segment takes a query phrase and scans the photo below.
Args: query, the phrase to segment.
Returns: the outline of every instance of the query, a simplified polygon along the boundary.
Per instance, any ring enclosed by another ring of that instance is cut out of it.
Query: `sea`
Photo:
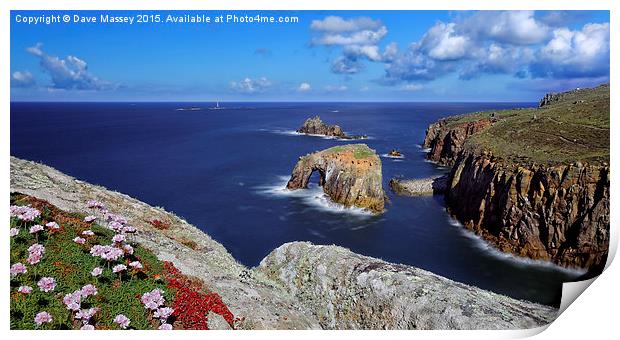
[[[428,125],[443,117],[477,111],[535,106],[535,103],[372,103],[227,102],[214,109],[215,103],[160,102],[84,103],[12,102],[10,114],[10,151],[13,156],[44,163],[79,179],[125,193],[154,206],[160,206],[184,218],[224,245],[238,261],[250,267],[255,266],[276,247],[290,241],[309,241],[316,244],[344,246],[357,253],[393,262],[415,266],[453,280],[516,298],[556,306],[560,303],[562,283],[576,280],[584,273],[503,253],[470,232],[447,214],[442,196],[400,197],[390,191],[388,183],[392,177],[423,178],[444,174],[450,170],[427,161],[421,145]],[[313,176],[309,190],[288,191],[285,185],[299,156],[334,146],[364,142],[381,156],[383,168],[383,185],[389,200],[384,214],[376,216],[359,209],[343,207],[330,201],[318,185],[318,174]],[[303,135],[294,132],[306,119],[318,115],[327,123],[340,125],[348,134],[367,135],[367,140],[350,141]],[[387,153],[393,149],[402,151],[404,158],[388,158]]]

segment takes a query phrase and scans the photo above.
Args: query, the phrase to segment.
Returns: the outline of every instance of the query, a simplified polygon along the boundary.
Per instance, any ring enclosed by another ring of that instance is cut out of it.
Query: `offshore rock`
[[[317,135],[321,135],[329,137],[333,137],[341,139],[362,139],[366,137],[362,135],[349,136],[345,134],[341,127],[337,125],[329,125],[325,123],[321,120],[320,116],[315,116],[306,120],[301,128],[295,131],[303,134]]]
[[[322,246],[304,242],[285,243],[269,254],[256,269],[286,288],[289,292],[314,311],[323,329],[501,329],[532,328],[549,323],[556,317],[557,309],[529,302],[521,301],[456,282],[414,267],[390,263],[377,259],[360,255],[338,246]]]
[[[301,157],[295,166],[290,179],[287,184],[287,189],[294,190],[307,188],[311,176],[314,171],[318,171],[320,178],[319,185],[323,187],[323,191],[335,202],[342,204],[347,207],[357,207],[369,210],[374,213],[382,213],[384,209],[384,192],[382,186],[382,167],[381,160],[374,151],[364,144],[352,144],[348,145],[337,146]]]
[[[419,179],[408,179],[392,178],[389,183],[390,187],[396,194],[404,196],[422,196],[438,194],[442,194],[445,192],[447,184],[447,176],[441,176],[439,177],[435,177]]]

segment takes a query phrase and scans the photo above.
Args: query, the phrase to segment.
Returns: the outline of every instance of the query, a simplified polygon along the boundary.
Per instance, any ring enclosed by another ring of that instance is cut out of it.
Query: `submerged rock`
[[[389,263],[378,259],[359,255],[339,246],[322,246],[304,242],[285,243],[270,253],[256,269],[283,286],[303,304],[313,310],[323,329],[501,329],[532,328],[549,323],[557,316],[557,310],[551,307],[514,299],[453,281],[426,271],[410,266]]]
[[[384,209],[384,194],[382,186],[382,168],[381,161],[374,151],[365,144],[352,144],[348,145],[338,146],[301,157],[295,166],[290,179],[287,184],[287,188],[293,190],[307,188],[312,173],[317,170],[320,175],[319,185],[323,187],[324,192],[335,202],[349,207],[353,206],[366,209],[375,213],[382,213]]]
[[[302,134],[321,135],[329,137],[333,137],[343,139],[362,139],[367,137],[363,135],[356,135],[352,136],[346,135],[342,129],[339,125],[329,125],[325,123],[321,120],[320,116],[315,116],[306,120],[301,128],[295,131]]]

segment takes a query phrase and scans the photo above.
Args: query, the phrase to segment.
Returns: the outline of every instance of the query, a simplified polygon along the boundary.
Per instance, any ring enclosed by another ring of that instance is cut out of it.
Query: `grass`
[[[352,144],[348,145],[336,146],[325,150],[329,152],[339,153],[346,152],[352,150],[355,159],[362,159],[370,157],[376,156],[375,152],[371,149],[365,144]]]
[[[498,121],[489,128],[469,138],[464,145],[465,149],[480,151],[485,150],[491,151],[496,157],[519,163],[534,163],[551,165],[571,163],[577,161],[588,162],[592,164],[609,163],[610,137],[610,94],[608,85],[566,93],[561,100],[539,108],[479,112],[468,115],[455,117],[448,119],[448,126],[490,117],[493,112]]]
[[[30,205],[41,212],[41,216],[31,222],[26,223],[14,217],[10,218],[10,228],[20,228],[19,234],[10,239],[10,265],[20,262],[26,265],[28,272],[10,278],[10,329],[80,329],[81,322],[74,319],[73,312],[67,309],[63,302],[64,295],[80,289],[86,284],[93,284],[98,290],[97,295],[82,299],[81,309],[93,307],[99,308],[91,323],[98,329],[121,329],[113,321],[116,315],[123,314],[131,320],[130,329],[157,329],[160,323],[142,303],[140,299],[143,294],[157,288],[164,292],[165,305],[179,310],[179,316],[174,315],[167,321],[177,328],[188,328],[185,318],[190,317],[199,322],[203,330],[206,326],[206,316],[211,308],[216,308],[232,323],[232,316],[217,294],[209,292],[204,286],[178,272],[172,264],[158,260],[153,253],[137,244],[132,244],[134,252],[110,264],[99,257],[91,256],[90,249],[94,244],[109,245],[115,232],[98,224],[83,222],[83,215],[64,212],[46,202],[22,194],[12,194],[10,200],[12,205]],[[28,249],[34,243],[42,244],[46,249],[41,262],[31,265],[27,263]],[[110,267],[119,263],[127,264],[132,261],[141,261],[143,269],[126,270],[122,275],[113,273]],[[61,227],[55,231],[45,229],[36,236],[27,232],[31,225],[43,224],[51,221],[57,222]],[[211,304],[188,310],[183,297],[189,294],[200,297]],[[43,293],[36,284],[43,277],[53,277],[57,284],[53,291]],[[34,322],[35,315],[43,311],[50,313],[53,319],[51,323],[44,323],[39,326]],[[86,244],[80,245],[72,240],[85,230],[92,230],[96,235],[86,237]],[[17,288],[24,285],[34,288],[30,294],[18,293]],[[98,277],[92,277],[91,272],[94,267],[101,267],[104,272]]]

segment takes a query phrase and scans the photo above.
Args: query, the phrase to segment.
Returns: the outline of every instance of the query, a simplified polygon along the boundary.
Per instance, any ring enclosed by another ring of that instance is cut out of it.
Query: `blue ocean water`
[[[273,249],[285,242],[302,240],[320,244],[337,244],[365,255],[419,267],[451,279],[521,299],[558,305],[562,282],[576,279],[579,274],[550,265],[519,259],[498,252],[450,219],[440,196],[412,198],[395,196],[389,191],[388,180],[397,175],[413,178],[421,178],[449,171],[426,161],[420,146],[427,126],[441,117],[480,110],[532,106],[528,103],[224,103],[221,110],[209,110],[213,103],[11,103],[11,155],[44,163],[80,179],[122,192],[180,215],[219,241],[243,264],[254,266]],[[326,199],[316,184],[308,190],[289,192],[283,188],[298,157],[307,153],[348,142],[318,137],[298,135],[293,132],[307,118],[317,114],[326,122],[340,124],[349,134],[366,134],[370,138],[364,141],[381,155],[394,148],[404,152],[404,159],[382,158],[384,186],[390,200],[385,215],[374,216],[352,209],[344,209]]]

